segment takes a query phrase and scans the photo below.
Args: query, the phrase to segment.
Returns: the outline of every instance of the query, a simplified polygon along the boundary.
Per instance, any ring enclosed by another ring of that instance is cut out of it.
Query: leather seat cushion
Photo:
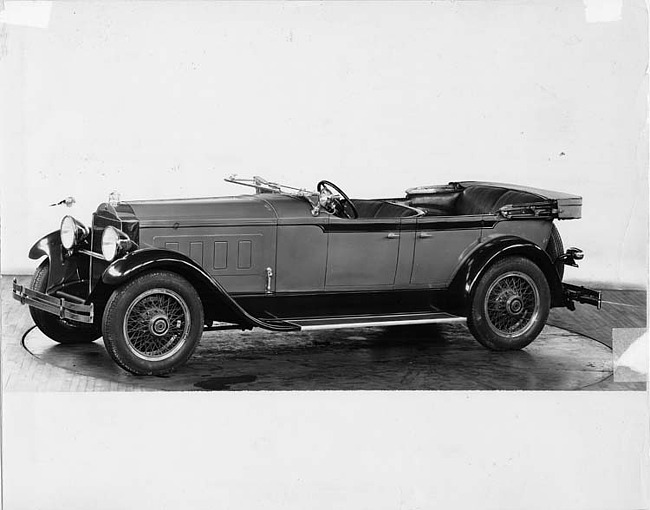
[[[445,216],[446,215],[455,215],[456,203],[460,195],[460,192],[449,192],[447,193],[436,193],[431,195],[419,196],[413,196],[408,203],[410,206],[419,208],[425,211],[427,215]]]
[[[374,218],[381,208],[384,203],[379,201],[373,200],[352,200],[358,212],[360,218]]]

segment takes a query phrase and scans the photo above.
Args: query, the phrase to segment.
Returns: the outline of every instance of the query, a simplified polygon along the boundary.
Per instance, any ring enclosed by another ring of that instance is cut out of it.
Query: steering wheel
[[[356,208],[352,202],[344,192],[337,186],[331,182],[326,180],[321,180],[317,185],[317,191],[322,197],[325,191],[330,195],[323,206],[330,212],[338,216],[342,216],[351,219],[355,219],[359,216]],[[340,197],[340,199],[332,196],[331,190],[336,191]]]

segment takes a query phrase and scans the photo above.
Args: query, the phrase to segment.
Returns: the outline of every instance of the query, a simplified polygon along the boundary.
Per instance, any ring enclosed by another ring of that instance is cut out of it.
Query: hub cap
[[[489,327],[500,336],[515,337],[524,334],[532,328],[539,314],[540,308],[540,299],[537,287],[529,276],[520,272],[509,272],[498,277],[490,286],[486,295],[484,311]]]
[[[139,358],[150,361],[161,361],[168,358],[180,350],[187,340],[190,329],[190,313],[185,301],[175,292],[169,289],[158,288],[142,293],[132,302],[125,314],[123,332],[129,349]]]
[[[164,336],[169,329],[169,322],[167,316],[163,315],[158,315],[150,319],[149,328],[152,334],[159,336]]]

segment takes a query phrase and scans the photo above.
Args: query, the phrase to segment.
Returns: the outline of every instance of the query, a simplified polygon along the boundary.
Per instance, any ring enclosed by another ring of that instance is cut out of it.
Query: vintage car
[[[60,229],[40,239],[28,252],[31,259],[43,258],[28,289],[14,282],[13,297],[28,305],[35,323],[45,335],[62,344],[91,342],[101,337],[110,356],[119,366],[135,374],[165,374],[189,360],[205,330],[262,328],[279,332],[321,329],[420,324],[466,320],[470,332],[485,347],[495,350],[521,349],[533,341],[544,327],[551,307],[575,308],[574,301],[600,306],[600,292],[562,283],[564,264],[573,265],[584,256],[577,247],[564,251],[554,220],[581,218],[581,196],[497,183],[461,182],[408,189],[404,198],[350,199],[336,184],[321,180],[314,192],[273,183],[261,178],[240,179],[233,175],[225,181],[252,187],[255,193],[229,197],[121,202],[113,196],[95,210],[90,228],[71,216],[63,217]]]

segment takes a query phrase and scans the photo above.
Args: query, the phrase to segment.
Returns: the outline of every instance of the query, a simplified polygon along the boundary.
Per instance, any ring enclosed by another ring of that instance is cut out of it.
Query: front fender
[[[191,259],[183,254],[173,251],[155,248],[145,248],[134,251],[115,261],[105,270],[102,276],[102,281],[105,286],[114,287],[121,285],[141,274],[155,270],[166,270],[174,272],[186,278],[195,288],[201,297],[204,306],[219,306],[225,312],[224,317],[246,328],[259,327],[266,329],[281,331],[287,331],[300,329],[296,326],[284,323],[270,323],[256,318],[251,315],[236,302],[221,285],[199,265]],[[205,310],[208,315],[210,310]]]
[[[60,232],[57,230],[43,237],[32,246],[29,252],[29,258],[37,260],[45,256],[48,260],[49,265],[48,282],[46,288],[48,293],[53,292],[66,286],[66,291],[85,298],[87,294],[86,288],[87,284],[86,275],[89,273],[88,268],[88,261],[87,257],[80,257],[73,253],[69,253],[61,246]],[[73,292],[69,290],[76,286],[77,290]]]
[[[529,259],[541,269],[545,276],[551,292],[551,306],[564,306],[565,301],[563,296],[562,283],[552,261],[546,252],[534,243],[515,236],[502,236],[491,240],[482,245],[469,255],[458,271],[450,287],[452,294],[457,298],[457,302],[465,311],[478,282],[491,264],[506,256],[521,256]]]
[[[60,231],[58,230],[45,236],[35,243],[31,248],[28,255],[30,259],[36,260],[46,255],[48,258],[52,259],[54,254],[60,253],[61,242],[60,237]]]

